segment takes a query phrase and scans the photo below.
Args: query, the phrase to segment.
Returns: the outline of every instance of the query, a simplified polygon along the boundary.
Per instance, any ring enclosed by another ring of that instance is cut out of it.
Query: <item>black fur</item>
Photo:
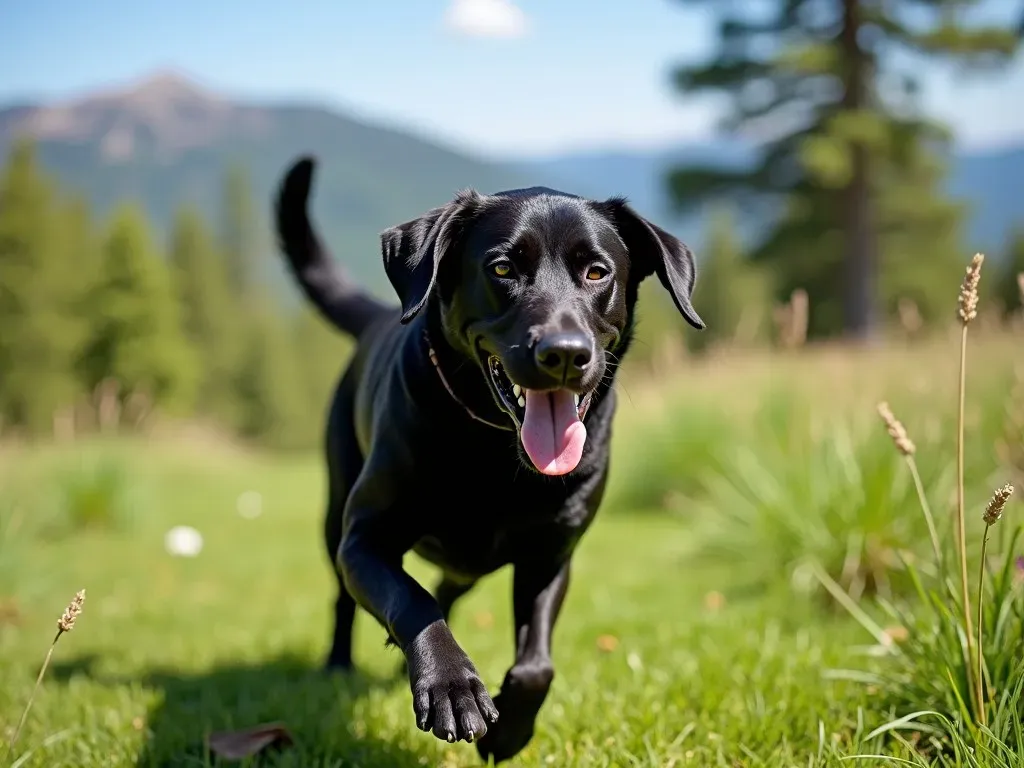
[[[336,327],[358,338],[357,349],[333,396],[326,432],[329,499],[325,525],[326,548],[339,576],[334,635],[327,666],[346,669],[351,666],[351,633],[356,604],[374,616],[405,656],[417,725],[443,739],[476,741],[481,755],[503,761],[519,752],[532,738],[534,722],[552,682],[551,635],[567,588],[573,551],[595,516],[605,488],[615,393],[610,384],[630,342],[638,285],[655,273],[691,326],[704,327],[689,301],[695,278],[692,255],[682,242],[634,213],[621,198],[597,202],[542,187],[485,195],[467,190],[445,205],[381,234],[385,270],[402,306],[391,309],[353,287],[313,233],[306,210],[314,162],[306,157],[291,167],[278,194],[276,211],[281,246],[308,297]],[[573,471],[553,478],[537,472],[522,450],[514,410],[503,402],[487,365],[493,355],[512,382],[532,390],[570,389],[590,403],[584,417],[588,435],[581,461]],[[514,567],[515,658],[494,701],[446,623],[452,604],[480,578],[507,564]],[[402,569],[403,554],[413,550],[442,569],[442,578],[433,596]],[[442,376],[428,357],[428,339]],[[494,259],[506,260],[499,273],[491,267]]]

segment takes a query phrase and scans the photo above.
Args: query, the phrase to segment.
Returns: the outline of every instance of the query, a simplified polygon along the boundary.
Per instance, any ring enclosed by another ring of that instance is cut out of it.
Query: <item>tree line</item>
[[[18,435],[27,437],[93,430],[145,429],[160,415],[206,422],[247,440],[279,448],[311,446],[319,439],[322,412],[350,348],[347,340],[333,332],[304,306],[289,308],[280,289],[272,284],[261,236],[261,222],[244,169],[230,166],[225,174],[219,221],[188,204],[181,205],[165,238],[158,236],[145,211],[134,202],[123,202],[100,220],[83,197],[62,191],[40,165],[32,141],[22,140],[12,146],[0,176],[0,437]]]
[[[184,202],[165,235],[160,235],[138,203],[125,201],[101,218],[94,215],[84,197],[64,190],[40,165],[32,141],[14,143],[0,172],[0,438],[147,428],[160,416],[216,426],[237,437],[277,449],[317,445],[330,392],[350,352],[350,341],[333,331],[301,300],[291,306],[285,299],[289,290],[271,268],[277,252],[266,243],[266,228],[243,167],[226,168],[220,207],[212,215]],[[836,280],[839,234],[834,225],[821,220],[816,236],[771,259],[740,241],[737,223],[743,207],[718,205],[706,218],[706,232],[696,249],[700,264],[695,301],[709,328],[701,333],[688,333],[658,281],[648,281],[641,289],[639,337],[629,361],[642,366],[686,346],[696,354],[721,344],[797,346],[807,337],[841,328],[843,290]],[[957,243],[956,220],[922,217],[910,214],[903,226],[885,230],[889,250],[878,267],[887,320],[913,332],[950,318],[949,286],[957,283],[968,251]],[[1021,310],[1021,288],[1016,275],[1024,272],[1024,230],[1009,243],[993,287],[1007,313]],[[933,211],[935,194],[913,189],[909,176],[882,199],[905,213],[921,205]]]

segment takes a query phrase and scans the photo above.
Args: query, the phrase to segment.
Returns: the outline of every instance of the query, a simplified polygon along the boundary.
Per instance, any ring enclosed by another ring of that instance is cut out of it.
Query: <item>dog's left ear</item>
[[[417,315],[426,303],[436,281],[440,261],[462,233],[466,224],[478,209],[482,197],[472,189],[459,193],[451,203],[431,210],[417,218],[387,229],[380,236],[385,272],[401,303],[403,313],[400,321],[405,325]]]
[[[633,211],[623,198],[612,198],[599,205],[612,221],[630,254],[632,270],[638,270],[638,281],[656,273],[661,283],[670,294],[679,312],[690,325],[702,331],[706,326],[692,305],[691,301],[696,275],[695,264],[691,250],[680,240]]]

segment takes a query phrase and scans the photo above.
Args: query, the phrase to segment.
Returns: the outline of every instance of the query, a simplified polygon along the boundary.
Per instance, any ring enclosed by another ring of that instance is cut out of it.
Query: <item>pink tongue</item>
[[[586,428],[579,418],[573,394],[570,390],[559,390],[552,392],[524,390],[526,400],[524,421],[521,431],[521,439],[525,450],[538,471],[547,475],[562,475],[573,471],[580,461],[586,437]]]

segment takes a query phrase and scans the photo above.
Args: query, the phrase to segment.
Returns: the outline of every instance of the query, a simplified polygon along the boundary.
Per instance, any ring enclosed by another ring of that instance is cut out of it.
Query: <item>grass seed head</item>
[[[1004,508],[1014,490],[1013,485],[1007,484],[996,490],[987,505],[983,517],[984,522],[989,526],[993,525],[1001,519]]]
[[[914,454],[916,449],[915,445],[909,437],[905,428],[892,412],[887,402],[882,402],[878,403],[877,410],[884,422],[888,432],[899,452],[905,456],[909,456]]]
[[[57,623],[58,628],[62,632],[70,632],[74,627],[77,618],[81,612],[85,597],[85,590],[81,589],[75,596],[63,613]]]
[[[976,318],[978,301],[978,287],[980,279],[981,268],[984,260],[984,254],[976,253],[966,270],[959,296],[959,306],[958,313],[962,323],[966,325]]]

